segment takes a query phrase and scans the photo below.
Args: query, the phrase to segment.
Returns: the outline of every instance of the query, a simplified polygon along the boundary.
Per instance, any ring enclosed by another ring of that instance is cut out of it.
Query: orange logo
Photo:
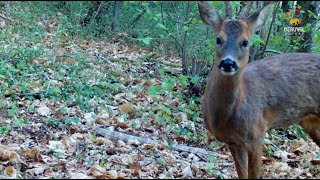
[[[287,19],[290,23],[292,25],[296,27],[300,25],[302,22],[302,18],[301,11],[300,9],[296,7],[295,9],[291,10],[291,11],[286,13],[286,21]]]

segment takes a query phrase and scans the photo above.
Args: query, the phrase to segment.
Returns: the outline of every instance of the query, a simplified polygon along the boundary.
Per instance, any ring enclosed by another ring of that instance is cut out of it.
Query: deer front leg
[[[262,164],[262,158],[261,160],[262,152],[262,142],[259,141],[252,146],[248,152],[248,175],[249,179],[258,179],[259,177]]]
[[[241,179],[247,179],[248,177],[248,152],[246,147],[244,146],[246,145],[232,144],[228,144],[228,146],[230,150],[234,160],[236,169],[237,170],[238,178]]]

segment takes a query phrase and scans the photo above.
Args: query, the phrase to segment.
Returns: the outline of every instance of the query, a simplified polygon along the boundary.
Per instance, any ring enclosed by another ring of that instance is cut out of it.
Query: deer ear
[[[273,5],[273,3],[269,3],[269,4],[265,6],[259,11],[257,11],[249,17],[248,16],[247,21],[251,26],[253,30],[253,33],[260,30],[262,28],[266,21],[270,10]]]
[[[217,31],[217,28],[218,30],[221,24],[222,20],[222,19],[216,9],[207,1],[198,1],[198,6],[200,14],[200,16],[202,20],[206,25],[214,27],[215,31]]]

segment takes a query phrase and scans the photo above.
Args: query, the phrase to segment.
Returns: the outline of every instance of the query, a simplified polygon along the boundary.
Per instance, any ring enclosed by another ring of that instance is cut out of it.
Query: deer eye
[[[221,38],[216,38],[216,43],[217,45],[221,45],[222,43],[222,42]]]
[[[244,47],[247,47],[248,45],[248,41],[246,40],[245,39],[242,43],[243,48]]]

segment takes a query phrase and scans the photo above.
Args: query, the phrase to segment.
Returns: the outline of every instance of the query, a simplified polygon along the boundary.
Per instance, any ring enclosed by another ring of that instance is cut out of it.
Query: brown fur
[[[253,27],[259,27],[253,17],[247,21],[238,20],[238,21],[223,20],[212,19],[208,16],[201,18],[215,27],[217,36],[223,37],[225,43],[232,36],[236,37],[233,42],[234,50],[229,50],[225,45],[232,45],[227,43],[218,48],[215,54],[215,63],[207,83],[203,100],[202,106],[206,127],[210,133],[214,135],[217,140],[225,142],[228,146],[234,158],[239,178],[258,178],[261,165],[262,145],[266,132],[272,128],[284,127],[298,122],[310,135],[313,140],[320,146],[320,56],[315,54],[307,53],[295,53],[283,54],[271,57],[249,64],[247,64],[249,55],[249,49],[244,49],[238,48],[238,43],[245,39],[250,39],[254,31]],[[229,76],[223,75],[218,67],[219,62],[226,51],[232,51],[236,52],[236,60],[239,64],[239,68],[235,74]],[[263,17],[259,17],[255,13],[256,18],[266,19],[264,14],[267,10],[263,9],[262,12]],[[199,2],[200,12],[210,9],[201,7],[203,3]],[[211,10],[208,14],[217,15]]]

